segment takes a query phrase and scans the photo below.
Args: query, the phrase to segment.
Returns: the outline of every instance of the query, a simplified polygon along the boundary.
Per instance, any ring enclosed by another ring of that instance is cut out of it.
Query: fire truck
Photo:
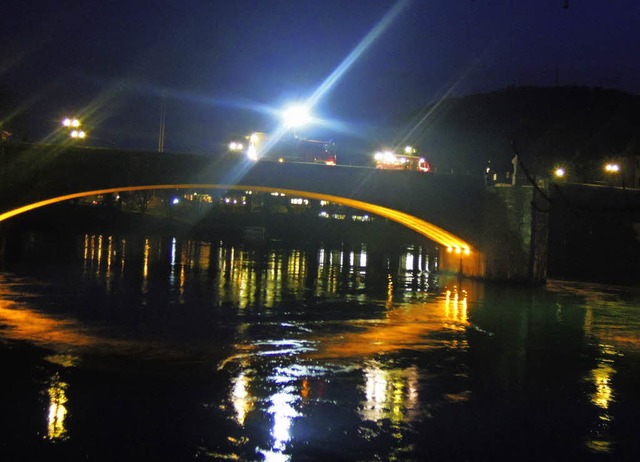
[[[381,151],[374,154],[374,164],[377,169],[402,170],[426,172],[431,171],[431,167],[425,158],[415,155],[416,151],[413,147],[406,147],[404,154],[397,154],[390,150]]]
[[[282,162],[301,162],[320,163],[328,165],[336,165],[337,158],[335,144],[331,141],[327,141],[308,139],[292,135],[286,135],[280,139],[270,143],[271,139],[268,134],[261,132],[255,132],[246,137],[246,144],[240,143],[230,143],[230,149],[242,152],[246,155],[248,159],[255,161],[260,160],[270,160]]]

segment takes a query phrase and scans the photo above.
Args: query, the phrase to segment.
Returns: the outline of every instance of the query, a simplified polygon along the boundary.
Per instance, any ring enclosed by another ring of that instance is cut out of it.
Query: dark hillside
[[[587,177],[594,166],[607,158],[640,154],[640,97],[615,90],[579,87],[517,87],[495,92],[448,99],[434,108],[429,107],[416,114],[405,126],[412,127],[431,110],[431,113],[415,131],[411,141],[422,148],[438,171],[482,172],[489,160],[497,171],[510,170],[514,143],[527,168],[541,174],[547,173],[557,163],[561,163],[580,176]]]

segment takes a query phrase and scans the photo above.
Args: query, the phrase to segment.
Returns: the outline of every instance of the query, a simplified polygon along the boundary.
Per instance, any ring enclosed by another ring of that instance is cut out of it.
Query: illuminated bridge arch
[[[365,211],[388,219],[398,223],[424,236],[430,240],[445,247],[449,250],[470,255],[472,247],[469,243],[455,235],[433,224],[409,214],[393,209],[366,202],[338,196],[288,189],[260,186],[216,184],[173,184],[171,185],[151,185],[111,188],[74,193],[47,199],[23,206],[0,214],[0,222],[25,212],[56,203],[79,198],[90,196],[129,191],[160,190],[173,189],[212,189],[235,190],[249,190],[268,193],[275,192],[303,197],[314,200],[322,200]]]

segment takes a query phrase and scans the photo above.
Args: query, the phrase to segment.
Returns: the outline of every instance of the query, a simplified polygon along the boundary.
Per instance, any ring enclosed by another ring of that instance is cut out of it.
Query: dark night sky
[[[63,114],[80,114],[90,131],[91,145],[156,150],[163,94],[166,102],[166,152],[212,152],[221,149],[232,136],[256,130],[271,130],[278,121],[275,111],[288,102],[308,98],[391,10],[395,12],[386,28],[319,100],[314,111],[321,121],[306,130],[310,136],[328,136],[345,145],[355,140],[375,147],[407,127],[393,127],[390,122],[448,94],[459,95],[499,89],[512,85],[537,85],[572,84],[613,88],[640,93],[640,0],[570,0],[566,9],[563,0],[295,0],[187,0],[183,2],[163,0],[58,1],[22,0],[3,7],[0,18],[0,95],[12,94],[11,114],[25,114],[31,139],[39,139],[55,130]],[[3,118],[9,113],[3,103]]]

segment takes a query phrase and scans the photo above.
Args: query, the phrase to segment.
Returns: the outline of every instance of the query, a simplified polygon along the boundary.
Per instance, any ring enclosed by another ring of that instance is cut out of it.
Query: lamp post
[[[605,173],[609,175],[613,178],[616,175],[620,174],[621,182],[623,190],[625,189],[625,185],[624,176],[621,172],[621,168],[619,164],[617,163],[607,163],[604,167]],[[613,185],[613,180],[612,182],[612,187]]]
[[[607,163],[605,166],[605,171],[609,173],[618,173],[620,170],[619,164],[615,163]]]
[[[606,174],[612,177],[616,175],[620,172],[620,168],[619,164],[615,163],[608,163],[604,166],[604,170]]]

